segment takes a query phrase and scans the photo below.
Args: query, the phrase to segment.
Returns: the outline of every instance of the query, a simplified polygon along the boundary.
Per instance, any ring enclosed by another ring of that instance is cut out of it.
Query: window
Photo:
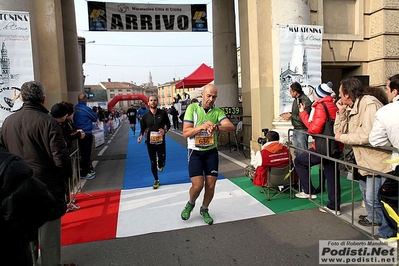
[[[323,25],[323,39],[336,40],[363,40],[363,35],[364,27],[363,23],[364,5],[364,1],[360,0],[318,0],[318,7],[319,5],[318,15],[319,25]],[[334,9],[334,13],[330,11]]]
[[[110,97],[111,99],[115,97],[115,94],[110,94]]]

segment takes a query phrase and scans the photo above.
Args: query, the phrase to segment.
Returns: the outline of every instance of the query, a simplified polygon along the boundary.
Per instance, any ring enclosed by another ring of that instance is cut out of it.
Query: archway
[[[143,94],[123,94],[121,95],[116,95],[108,104],[108,109],[109,111],[113,109],[116,103],[120,101],[133,100],[141,100],[146,103],[147,106],[148,102],[148,98]]]

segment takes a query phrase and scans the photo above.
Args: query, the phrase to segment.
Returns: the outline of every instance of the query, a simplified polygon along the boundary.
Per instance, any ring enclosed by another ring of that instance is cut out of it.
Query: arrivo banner
[[[94,2],[88,0],[89,31],[115,31],[138,32],[208,32],[206,5],[204,4],[191,5],[173,4],[140,4],[118,3]]]

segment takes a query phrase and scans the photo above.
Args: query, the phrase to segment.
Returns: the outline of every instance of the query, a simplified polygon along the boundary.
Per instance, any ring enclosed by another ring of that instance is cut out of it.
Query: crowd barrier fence
[[[74,147],[78,147],[70,154],[70,158],[72,167],[72,174],[71,178],[68,179],[68,187],[67,208],[67,212],[76,210],[81,208],[76,204],[76,197],[79,193],[83,193],[87,195],[92,196],[89,194],[84,192],[83,190],[83,186],[82,182],[80,178],[80,155],[79,151],[78,140],[75,140]]]
[[[294,129],[288,129],[288,141],[287,145],[292,155],[292,150],[298,150],[302,152],[306,152],[309,157],[313,155],[321,158],[321,162],[319,166],[322,170],[324,161],[325,160],[333,161],[335,166],[335,194],[336,192],[337,177],[341,178],[339,170],[341,165],[346,169],[350,169],[352,175],[351,182],[351,200],[350,204],[351,208],[350,217],[351,215],[350,224],[355,227],[358,228],[355,223],[355,183],[357,186],[357,181],[355,181],[355,169],[359,169],[364,170],[371,173],[373,180],[373,191],[372,195],[375,196],[374,191],[374,178],[380,178],[375,176],[379,176],[399,181],[399,177],[389,173],[383,173],[369,168],[363,167],[353,163],[346,161],[342,157],[338,158],[335,158],[317,153],[309,150],[307,150],[294,146],[293,145],[291,140],[293,131],[299,131]],[[387,150],[391,152],[394,151],[398,152],[399,150],[395,148],[391,147],[373,147],[369,145],[358,145],[361,146],[366,146],[378,150]],[[323,138],[332,140],[336,140],[333,137],[321,134],[311,134],[305,133],[313,137],[313,139],[318,138]],[[323,190],[321,196],[321,202],[320,206],[317,202],[310,199],[313,203],[320,207],[325,206],[323,196]],[[374,202],[372,202],[372,222],[374,222]],[[374,226],[372,226],[370,235],[372,238],[375,234]],[[298,192],[301,191],[299,183],[298,191],[294,189],[293,190]],[[311,173],[311,166],[309,163],[309,173]],[[335,216],[337,217],[347,222],[346,220],[339,216]],[[309,174],[309,180],[312,178]],[[337,205],[337,200],[334,204]],[[328,141],[324,142],[328,144]],[[399,198],[398,200],[398,206],[399,204]],[[320,170],[320,174],[322,174]]]

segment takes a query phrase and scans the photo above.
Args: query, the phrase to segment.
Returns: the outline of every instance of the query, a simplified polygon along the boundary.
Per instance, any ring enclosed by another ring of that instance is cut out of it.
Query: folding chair
[[[280,195],[286,195],[285,193],[288,189],[290,192],[289,196],[292,200],[292,194],[291,187],[292,183],[293,169],[292,164],[282,168],[274,167],[270,167],[268,170],[268,176],[267,180],[265,184],[262,188],[261,192],[265,194],[266,199],[269,201],[274,198]],[[273,195],[270,193],[273,192]]]

